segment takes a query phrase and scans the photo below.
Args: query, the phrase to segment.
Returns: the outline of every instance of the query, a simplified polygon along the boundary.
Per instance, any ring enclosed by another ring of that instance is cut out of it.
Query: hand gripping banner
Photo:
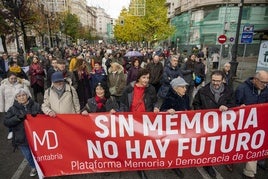
[[[148,170],[170,168],[179,168],[238,163],[266,158],[268,155],[268,142],[267,138],[268,128],[267,122],[268,110],[268,104],[260,104],[237,108],[233,108],[225,112],[221,112],[218,110],[206,110],[182,111],[172,115],[165,113],[118,113],[114,114],[106,113],[93,113],[88,116],[84,116],[77,114],[72,114],[58,115],[54,118],[43,115],[39,115],[34,118],[29,115],[25,121],[25,128],[28,141],[36,162],[40,178],[53,176],[79,174],[99,172],[111,172],[135,170]]]

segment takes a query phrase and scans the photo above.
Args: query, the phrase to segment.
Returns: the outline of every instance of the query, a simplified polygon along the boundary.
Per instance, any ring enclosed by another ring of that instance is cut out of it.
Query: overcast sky
[[[131,0],[87,0],[87,4],[91,6],[100,7],[104,9],[105,9],[106,13],[110,15],[113,18],[118,18],[123,7],[124,7],[128,8],[130,1]]]

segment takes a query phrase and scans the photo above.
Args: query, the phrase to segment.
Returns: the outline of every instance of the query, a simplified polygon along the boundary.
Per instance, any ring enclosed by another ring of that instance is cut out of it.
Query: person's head
[[[8,59],[8,55],[5,51],[2,55],[2,57],[5,61],[6,60]]]
[[[154,55],[153,60],[154,63],[158,63],[160,60],[160,59],[159,55]]]
[[[172,67],[177,67],[178,65],[178,60],[177,56],[172,56],[170,60],[170,63]]]
[[[86,63],[82,56],[79,56],[75,59],[77,59],[75,65],[75,69],[81,70],[85,68],[83,67],[86,67]]]
[[[35,64],[39,62],[39,60],[37,56],[33,56],[32,64],[33,63]]]
[[[57,61],[57,67],[60,71],[64,71],[66,68],[66,64],[65,60],[59,59]]]
[[[137,76],[136,82],[141,86],[145,86],[144,87],[148,85],[149,81],[150,74],[149,70],[142,68],[140,69],[139,70]]]
[[[106,98],[107,100],[110,96],[110,93],[108,87],[105,83],[101,82],[99,84],[98,82],[94,89],[93,96],[97,96],[101,98]]]
[[[100,68],[102,67],[100,62],[95,62],[94,67],[95,71],[96,70],[102,69]]]
[[[51,61],[51,65],[53,68],[57,68],[57,59],[55,58],[54,57]]]
[[[171,86],[176,93],[180,96],[184,96],[186,94],[187,86],[189,85],[183,78],[179,77],[174,79],[170,82],[170,84]]]
[[[110,66],[112,72],[114,72],[119,71],[121,67],[120,68],[121,65],[120,64],[116,62],[112,62],[111,64],[111,68]]]
[[[15,94],[15,100],[20,104],[26,104],[28,103],[28,99],[30,96],[29,92],[23,88],[18,88],[20,89],[16,89]]]
[[[219,89],[223,84],[224,73],[220,70],[216,70],[212,72],[211,75],[211,83],[213,88],[215,89]]]
[[[253,79],[252,82],[257,89],[262,90],[266,88],[268,84],[268,72],[263,70],[259,70],[261,71],[256,72],[256,74],[255,74]]]
[[[10,68],[11,67],[16,67],[14,68],[19,67],[17,63],[17,61],[15,61],[11,60],[9,63]]]
[[[9,83],[14,84],[17,82],[17,74],[13,72],[8,72],[7,76],[8,78]]]
[[[63,88],[65,84],[65,82],[64,77],[62,72],[58,71],[56,72],[54,72],[51,77],[51,82],[53,83],[53,87],[54,87],[58,90],[64,89]]]
[[[224,64],[223,69],[224,72],[229,72],[231,68],[231,64],[228,62]]]
[[[196,60],[196,55],[194,54],[193,53],[190,57],[191,60],[194,61]]]
[[[132,59],[132,66],[135,67],[139,67],[140,65],[140,61],[137,57],[134,57],[133,61]]]

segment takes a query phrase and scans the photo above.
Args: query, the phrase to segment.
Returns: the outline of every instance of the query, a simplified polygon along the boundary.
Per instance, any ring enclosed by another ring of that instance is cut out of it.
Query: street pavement
[[[29,177],[30,168],[27,164],[19,150],[13,152],[13,148],[11,144],[11,140],[6,139],[8,131],[6,127],[4,127],[3,122],[3,114],[0,114],[0,174],[0,179],[20,179],[39,178],[37,177]],[[140,178],[137,172],[132,171],[130,172],[104,173],[100,173],[81,175],[64,176],[56,177],[50,177],[53,179],[81,179],[121,179],[138,179]],[[241,59],[241,58],[237,60],[239,63],[237,71],[237,75],[235,83],[235,87],[245,80],[247,77],[252,76],[255,72],[257,59],[253,58]],[[243,163],[239,164],[234,164],[234,171],[232,172],[227,171],[224,165],[213,166],[217,174],[216,179],[242,179],[242,173],[244,165]],[[179,178],[172,169],[164,169],[162,170],[151,170],[146,172],[148,179],[168,179]],[[202,167],[194,168],[186,168],[182,169],[184,175],[184,179],[211,179]],[[256,179],[268,179],[268,172],[258,168]],[[228,61],[228,59],[222,59],[221,64]]]

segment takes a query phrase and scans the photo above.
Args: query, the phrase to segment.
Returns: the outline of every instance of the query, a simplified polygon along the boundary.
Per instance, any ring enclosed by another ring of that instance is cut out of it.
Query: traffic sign
[[[230,37],[229,41],[230,39],[230,42],[232,42],[234,41],[234,37]]]
[[[243,32],[241,38],[241,43],[248,44],[252,43],[253,39],[253,33],[251,32]]]
[[[226,35],[222,34],[224,35],[220,35],[218,38],[218,42],[222,44],[226,42],[227,38]]]

